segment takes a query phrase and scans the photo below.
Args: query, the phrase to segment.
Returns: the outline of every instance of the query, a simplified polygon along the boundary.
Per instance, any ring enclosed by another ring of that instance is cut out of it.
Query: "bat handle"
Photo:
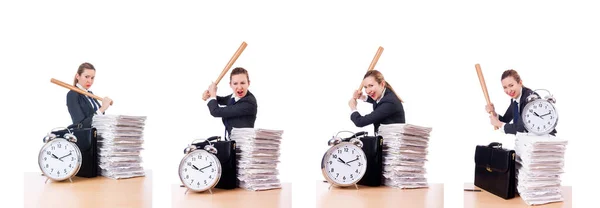
[[[495,113],[494,112],[490,112],[489,113],[491,116],[495,116]],[[495,126],[494,125],[494,130],[498,130],[499,128]]]

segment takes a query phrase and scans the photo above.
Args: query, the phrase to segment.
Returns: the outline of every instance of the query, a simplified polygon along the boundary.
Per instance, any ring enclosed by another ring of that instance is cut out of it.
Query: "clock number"
[[[72,164],[69,164],[69,168],[72,168]]]
[[[215,169],[213,168],[212,167],[211,172],[215,172]]]
[[[207,181],[205,180],[204,179],[204,184],[207,185]]]
[[[362,164],[360,161],[358,164],[359,167],[363,165]]]
[[[343,176],[343,180],[347,179],[345,178],[347,177]]]
[[[329,165],[332,165],[332,161],[329,161]]]
[[[212,179],[212,175],[209,175],[209,179]]]
[[[336,173],[336,179],[339,175],[339,173]]]
[[[49,166],[49,164],[46,164],[46,168],[50,167]]]
[[[358,168],[357,170],[356,168],[355,173],[359,173]]]
[[[540,109],[542,106],[541,102],[539,105]]]
[[[528,111],[531,113],[533,113],[533,110],[531,109]]]
[[[337,159],[337,155],[335,153],[333,156],[334,159]]]
[[[67,172],[67,170],[65,168],[64,171],[65,175]]]
[[[353,179],[353,174],[352,175],[351,173],[350,178]]]
[[[46,151],[47,153],[47,155],[51,155],[51,152],[50,151]]]
[[[200,182],[197,182],[197,186],[200,186]]]
[[[553,116],[550,116],[550,119],[553,119]]]
[[[187,168],[184,168],[184,172],[187,172]]]
[[[550,123],[552,122],[548,122],[548,125],[552,124]]]
[[[189,175],[186,175],[186,179],[189,179]]]
[[[338,154],[341,154],[342,152],[343,151],[339,149],[337,150]]]
[[[59,142],[57,146],[59,147],[57,148],[61,148],[61,144]]]
[[[536,107],[534,104],[533,109],[537,109],[537,105]]]
[[[71,161],[74,161],[74,157],[71,157]]]
[[[356,157],[357,159],[361,157],[361,155],[357,155]]]
[[[198,155],[198,159],[202,159],[202,155]]]
[[[192,161],[196,161],[196,158],[192,158]]]
[[[53,146],[51,146],[51,150],[55,150],[55,147]]]
[[[54,169],[52,167],[51,169],[51,173],[52,173]]]
[[[344,152],[348,152],[349,150],[346,146],[344,149]]]
[[[212,166],[213,164],[213,162],[210,162],[209,165]]]
[[[548,106],[546,104],[545,109],[548,109]]]
[[[528,123],[531,123],[531,120],[528,120]]]
[[[192,179],[191,182],[192,184],[194,181],[194,179]]]
[[[526,117],[528,118],[530,115],[531,114],[527,114]]]
[[[44,157],[44,161],[48,160],[47,159],[47,157]]]
[[[334,172],[334,167],[333,169],[332,167],[330,172]]]
[[[190,166],[191,166],[191,162],[187,162],[187,165]]]
[[[352,151],[352,154],[356,154],[353,152],[355,152],[354,148]]]

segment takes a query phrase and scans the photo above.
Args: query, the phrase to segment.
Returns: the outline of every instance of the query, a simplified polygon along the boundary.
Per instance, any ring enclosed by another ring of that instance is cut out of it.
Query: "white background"
[[[79,64],[90,61],[97,68],[96,81],[91,90],[96,94],[113,98],[115,103],[107,112],[111,114],[147,116],[143,157],[145,168],[153,171],[153,206],[158,207],[170,206],[171,185],[179,183],[176,170],[186,145],[194,139],[223,134],[222,120],[210,116],[201,94],[218,75],[243,40],[249,45],[233,67],[242,66],[249,70],[251,82],[250,89],[257,98],[259,107],[256,128],[284,129],[280,170],[280,180],[293,183],[293,207],[312,207],[315,203],[315,182],[322,179],[319,163],[329,138],[339,130],[359,131],[349,119],[348,100],[360,82],[379,45],[385,48],[377,66],[403,99],[407,123],[433,127],[427,164],[428,178],[431,183],[445,183],[445,206],[461,207],[463,182],[472,182],[475,146],[497,141],[509,148],[514,147],[514,138],[493,130],[484,109],[485,102],[474,68],[475,63],[481,64],[491,98],[500,113],[509,105],[509,97],[502,92],[500,76],[505,69],[516,69],[521,75],[526,87],[549,89],[556,96],[559,115],[558,136],[569,140],[563,184],[573,186],[574,206],[592,203],[592,190],[598,185],[593,173],[598,143],[595,113],[598,99],[594,93],[600,87],[593,75],[599,69],[598,8],[587,3],[507,2],[497,3],[464,2],[378,3],[371,1],[361,4],[342,1],[323,3],[240,2],[236,3],[160,3],[138,2],[134,3],[30,2],[0,3],[0,78],[3,144],[1,174],[5,190],[3,203],[18,206],[23,203],[23,172],[38,172],[36,157],[42,144],[41,139],[52,128],[71,123],[66,106],[66,90],[48,82],[51,77],[70,83]],[[230,93],[228,73],[218,87],[220,96]],[[372,106],[359,102],[359,111],[369,113]],[[362,128],[372,134],[373,126]]]

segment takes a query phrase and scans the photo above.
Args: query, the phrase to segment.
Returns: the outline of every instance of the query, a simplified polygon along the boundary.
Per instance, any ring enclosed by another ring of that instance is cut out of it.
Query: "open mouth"
[[[240,97],[243,95],[244,91],[236,91],[236,92],[239,98]]]

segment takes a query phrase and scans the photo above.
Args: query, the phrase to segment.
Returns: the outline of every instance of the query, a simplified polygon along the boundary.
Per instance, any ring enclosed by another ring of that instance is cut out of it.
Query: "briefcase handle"
[[[489,144],[488,147],[493,148],[502,148],[502,143],[497,142],[493,142]]]

